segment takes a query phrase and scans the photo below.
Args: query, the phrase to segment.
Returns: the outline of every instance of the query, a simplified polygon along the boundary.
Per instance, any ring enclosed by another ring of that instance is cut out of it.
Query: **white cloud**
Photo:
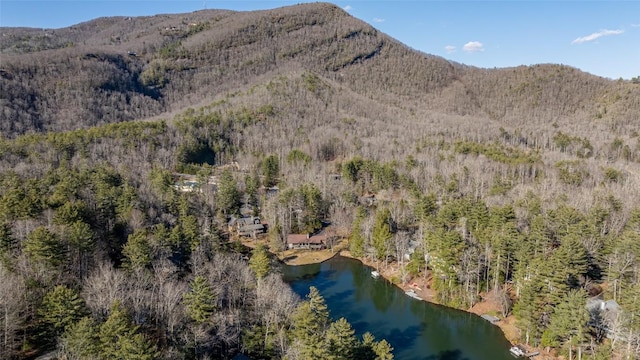
[[[596,32],[586,36],[577,38],[571,42],[573,43],[571,44],[579,44],[595,40],[599,38],[604,36],[617,35],[624,33],[624,30],[605,30],[607,29]]]
[[[446,47],[445,45],[445,49],[448,54],[454,53],[456,51],[456,47],[451,45],[447,45]]]
[[[640,27],[640,24],[631,24],[631,27]]]
[[[480,42],[476,41],[472,41],[467,43],[462,47],[463,51],[468,52],[480,52],[484,51],[484,45]]]
[[[351,5],[347,5],[343,7],[343,10],[348,11],[349,11],[353,8],[352,7]]]
[[[377,23],[380,23],[385,22],[385,19],[379,18],[373,18],[373,21]]]

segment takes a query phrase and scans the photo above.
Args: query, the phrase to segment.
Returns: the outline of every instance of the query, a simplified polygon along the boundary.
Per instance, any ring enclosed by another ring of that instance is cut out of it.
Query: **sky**
[[[561,1],[543,0],[536,1],[504,0],[500,1],[370,0],[349,0],[332,2],[353,15],[414,49],[468,65],[489,68],[550,63],[568,65],[596,75],[613,79],[640,77],[640,0]],[[268,9],[310,1],[273,1],[156,0],[0,0],[0,27],[62,28],[103,16],[139,16],[172,13],[183,13],[204,9],[225,9],[241,11]]]

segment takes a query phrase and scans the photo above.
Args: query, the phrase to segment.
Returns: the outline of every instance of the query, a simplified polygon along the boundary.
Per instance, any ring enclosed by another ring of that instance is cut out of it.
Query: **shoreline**
[[[409,281],[405,284],[394,281],[397,277],[394,272],[398,270],[399,266],[395,262],[386,265],[386,267],[378,267],[376,263],[367,259],[363,259],[352,256],[348,250],[342,250],[338,255],[360,261],[363,265],[379,272],[381,277],[393,285],[404,291],[413,290],[420,296],[422,301],[444,306],[436,300],[436,292],[431,289],[429,282],[430,278],[421,277],[418,281],[413,280]],[[497,321],[490,324],[499,328],[508,342],[513,346],[518,345],[525,348],[527,353],[540,352],[534,358],[544,360],[557,360],[561,358],[545,351],[541,348],[537,348],[524,344],[518,343],[517,332],[519,331],[515,326],[515,319],[513,315],[510,315],[505,318],[501,318]],[[450,308],[462,311],[479,316],[485,313],[482,309],[486,307],[489,303],[484,297],[483,299],[470,308],[466,309],[450,307]],[[410,286],[411,282],[418,286]]]
[[[322,263],[338,255],[359,261],[363,265],[379,272],[381,277],[403,291],[414,290],[421,300],[434,304],[445,306],[438,302],[436,298],[436,292],[430,286],[431,281],[430,277],[419,277],[402,284],[398,277],[399,265],[395,262],[390,263],[385,266],[365,258],[358,258],[351,255],[346,246],[346,238],[332,249],[315,250],[295,249],[274,253],[266,243],[268,251],[277,258],[280,262],[289,266],[298,266]],[[528,353],[540,352],[535,358],[542,360],[557,360],[562,358],[546,352],[541,348],[537,348],[519,343],[518,338],[518,330],[515,325],[515,319],[513,315],[505,317],[491,323],[500,329],[506,339],[512,346],[517,345],[524,347]],[[497,312],[495,306],[483,296],[481,301],[468,309],[452,308],[479,316],[488,313],[486,311]],[[242,242],[243,245],[252,248],[261,241],[251,240]]]
[[[395,262],[387,265],[386,268],[379,268],[372,260],[358,258],[351,255],[348,250],[343,250],[339,255],[360,261],[364,265],[369,267],[379,272],[381,277],[404,291],[413,290],[420,296],[422,301],[444,306],[436,300],[436,292],[430,288],[430,278],[421,277],[418,281],[410,281],[405,284],[395,282],[393,279],[397,278],[393,272],[398,270],[399,266]],[[510,315],[505,318],[502,318],[491,324],[499,328],[508,342],[513,346],[518,345],[524,347],[528,353],[539,352],[534,358],[544,360],[554,360],[563,359],[545,351],[541,348],[537,348],[519,343],[517,335],[518,330],[515,326],[515,319],[513,315]],[[473,314],[479,316],[483,315],[484,311],[480,311],[490,303],[484,297],[483,299],[470,308],[466,309],[451,307],[447,307]],[[418,288],[410,286],[412,282],[418,284]]]

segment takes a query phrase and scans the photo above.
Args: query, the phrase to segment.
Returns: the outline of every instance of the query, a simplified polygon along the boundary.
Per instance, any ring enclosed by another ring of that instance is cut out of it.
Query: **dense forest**
[[[515,315],[522,342],[587,359],[638,358],[640,347],[640,83],[596,77],[567,66],[550,64],[504,69],[477,69],[416,52],[330,4],[307,4],[266,11],[241,13],[215,10],[151,17],[98,19],[62,30],[1,29],[0,102],[0,302],[2,357],[27,358],[50,352],[67,359],[230,358],[240,352],[255,358],[319,359],[389,359],[393,350],[385,340],[356,336],[345,319],[332,319],[321,296],[312,287],[306,299],[299,299],[280,278],[277,265],[262,246],[251,253],[229,239],[226,222],[247,208],[269,223],[268,244],[271,252],[282,250],[287,233],[314,232],[329,222],[337,235],[348,239],[351,255],[402,266],[401,282],[417,276],[431,277],[440,303],[466,309],[490,294],[500,300],[502,316]],[[615,301],[620,311],[610,312],[586,306],[592,297]],[[173,185],[187,174],[197,179],[196,191],[182,192]]]

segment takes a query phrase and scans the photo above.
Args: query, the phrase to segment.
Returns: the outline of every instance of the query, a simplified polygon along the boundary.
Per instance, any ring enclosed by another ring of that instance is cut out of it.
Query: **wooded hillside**
[[[60,30],[0,28],[0,118],[0,228],[2,341],[8,358],[21,358],[52,350],[73,358],[116,358],[122,348],[146,358],[228,358],[239,351],[256,357],[300,359],[327,357],[314,334],[320,332],[361,358],[387,358],[388,343],[354,338],[348,324],[328,320],[315,293],[310,303],[300,303],[274,272],[261,249],[246,264],[228,237],[226,221],[247,207],[269,224],[268,240],[273,252],[285,247],[286,234],[319,231],[329,222],[334,233],[349,238],[352,255],[401,264],[404,282],[416,276],[431,276],[441,303],[466,309],[488,295],[502,299],[503,315],[515,314],[524,342],[596,359],[639,356],[640,344],[640,84],[600,78],[563,65],[549,64],[502,69],[478,69],[415,51],[331,5],[319,3],[248,13],[214,10],[136,18],[102,18]],[[618,303],[622,311],[613,315],[586,311],[587,298],[596,295]],[[181,192],[173,184],[191,174],[201,191]],[[321,328],[310,328],[309,318],[320,320]]]

